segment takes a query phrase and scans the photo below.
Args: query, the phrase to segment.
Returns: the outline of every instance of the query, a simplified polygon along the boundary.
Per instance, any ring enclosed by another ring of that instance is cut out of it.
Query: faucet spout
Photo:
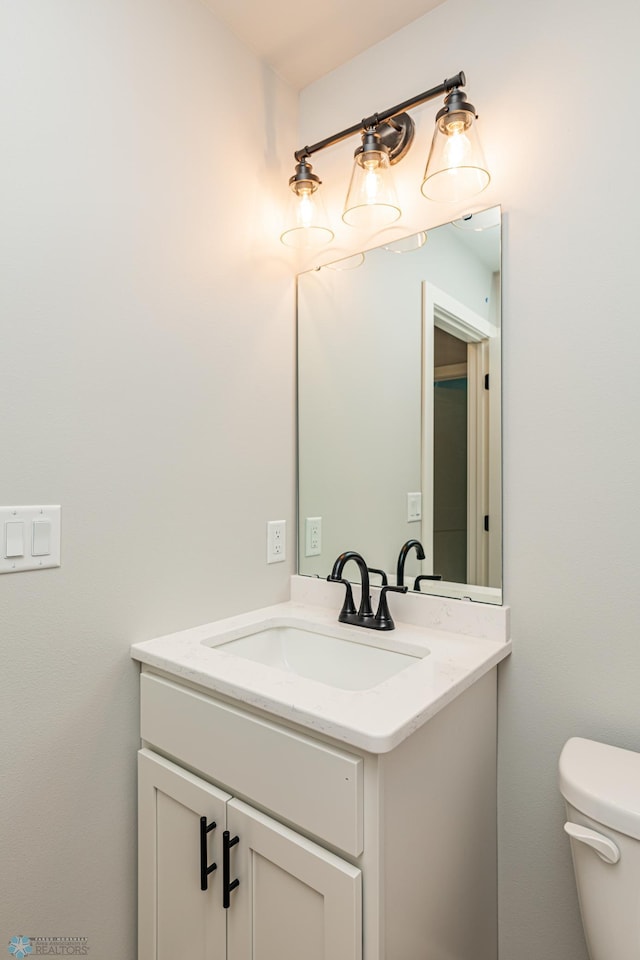
[[[418,559],[425,560],[425,555],[423,547],[419,540],[415,539],[410,539],[401,547],[397,564],[397,577],[396,582],[398,586],[404,585],[404,568],[407,557],[411,549],[415,548]]]
[[[334,564],[329,580],[342,580],[342,576],[345,565],[350,561],[354,561],[357,565],[359,569],[361,578],[361,599],[360,606],[356,615],[358,625],[366,625],[362,622],[373,618],[369,592],[370,586],[369,573],[366,562],[360,553],[355,551],[347,551],[338,556]],[[351,614],[351,619],[343,621],[353,623],[357,622]]]

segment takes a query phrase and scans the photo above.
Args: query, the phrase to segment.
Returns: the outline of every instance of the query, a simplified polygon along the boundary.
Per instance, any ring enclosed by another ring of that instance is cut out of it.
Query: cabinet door
[[[227,960],[360,960],[362,952],[361,872],[350,864],[234,798],[227,806],[227,821],[231,840],[236,836],[240,839],[230,850],[230,880],[239,879],[239,886],[231,892],[227,921],[228,949]]]
[[[138,755],[139,781],[139,960],[176,960],[182,956],[193,960],[226,960],[226,919],[222,904],[222,839],[228,795],[144,748]],[[217,869],[207,875],[207,890],[201,890],[201,819],[204,815],[208,826],[213,820],[217,826],[206,834],[206,866],[217,863]]]

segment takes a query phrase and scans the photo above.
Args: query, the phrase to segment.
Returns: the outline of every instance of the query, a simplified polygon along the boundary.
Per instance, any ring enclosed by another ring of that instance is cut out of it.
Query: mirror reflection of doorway
[[[468,469],[467,450],[468,414],[467,343],[436,327],[434,334],[434,464],[433,491],[434,500],[433,531],[433,568],[445,581],[463,582],[467,579],[468,508],[467,491]]]

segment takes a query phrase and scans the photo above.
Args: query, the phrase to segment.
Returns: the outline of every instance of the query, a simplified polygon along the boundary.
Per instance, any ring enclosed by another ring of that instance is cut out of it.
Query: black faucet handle
[[[327,577],[327,581],[343,584],[346,589],[344,603],[339,615],[339,619],[356,614],[356,610],[354,602],[351,583],[345,579],[330,575]]]
[[[394,592],[405,594],[408,590],[407,585],[391,586],[388,585],[381,588],[380,597],[378,608],[375,618],[377,629],[386,630],[390,630],[395,629],[395,625],[389,610],[387,597],[387,593]]]
[[[380,575],[381,579],[382,585],[388,585],[388,579],[387,575],[385,571],[377,568],[367,567],[369,573]]]
[[[420,575],[415,579],[413,589],[415,591],[420,592],[420,583],[425,580],[438,581],[442,579],[442,575],[436,575],[433,574],[429,575]]]

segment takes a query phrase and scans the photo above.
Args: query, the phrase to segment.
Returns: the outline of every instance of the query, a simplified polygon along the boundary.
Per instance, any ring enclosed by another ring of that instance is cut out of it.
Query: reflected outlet
[[[305,556],[309,557],[321,555],[322,549],[322,517],[307,517],[305,521]]]

